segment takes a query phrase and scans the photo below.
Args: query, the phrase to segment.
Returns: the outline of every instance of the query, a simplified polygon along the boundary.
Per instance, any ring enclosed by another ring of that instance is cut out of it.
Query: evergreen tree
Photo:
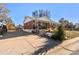
[[[54,36],[53,34],[51,38],[56,40],[63,41],[65,38],[65,33],[62,25],[59,25],[57,29],[57,31],[55,31]]]

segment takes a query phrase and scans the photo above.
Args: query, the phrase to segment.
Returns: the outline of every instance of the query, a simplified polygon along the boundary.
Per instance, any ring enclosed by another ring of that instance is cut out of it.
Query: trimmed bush
[[[54,33],[51,37],[51,38],[56,40],[63,41],[65,38],[65,33],[62,25],[59,25],[56,32],[55,30]]]

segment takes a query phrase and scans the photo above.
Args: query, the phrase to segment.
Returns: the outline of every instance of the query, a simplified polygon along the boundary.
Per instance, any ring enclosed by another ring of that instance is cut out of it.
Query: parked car
[[[51,37],[52,35],[52,33],[51,32],[47,32],[42,30],[40,30],[39,33],[40,36],[47,37]]]
[[[45,35],[47,37],[51,37],[52,35],[52,33],[50,32],[46,32]]]
[[[38,34],[39,33],[39,29],[32,29],[32,33],[34,34]]]
[[[2,35],[7,32],[7,28],[5,24],[1,21],[0,22],[0,35]]]

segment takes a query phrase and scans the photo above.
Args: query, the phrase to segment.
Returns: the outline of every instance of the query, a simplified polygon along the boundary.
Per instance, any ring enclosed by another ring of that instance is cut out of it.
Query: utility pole
[[[38,19],[39,15],[37,10],[37,14],[35,18],[36,18],[36,31],[38,34],[39,30]]]

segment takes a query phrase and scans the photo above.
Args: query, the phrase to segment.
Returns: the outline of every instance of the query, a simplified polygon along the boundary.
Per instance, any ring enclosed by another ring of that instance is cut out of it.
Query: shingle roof
[[[47,17],[46,16],[38,18],[38,20],[50,22],[52,21]]]
[[[38,18],[33,17],[25,16],[24,23],[26,23],[33,20],[37,20],[42,21],[51,22],[51,20],[47,17],[46,16]]]

